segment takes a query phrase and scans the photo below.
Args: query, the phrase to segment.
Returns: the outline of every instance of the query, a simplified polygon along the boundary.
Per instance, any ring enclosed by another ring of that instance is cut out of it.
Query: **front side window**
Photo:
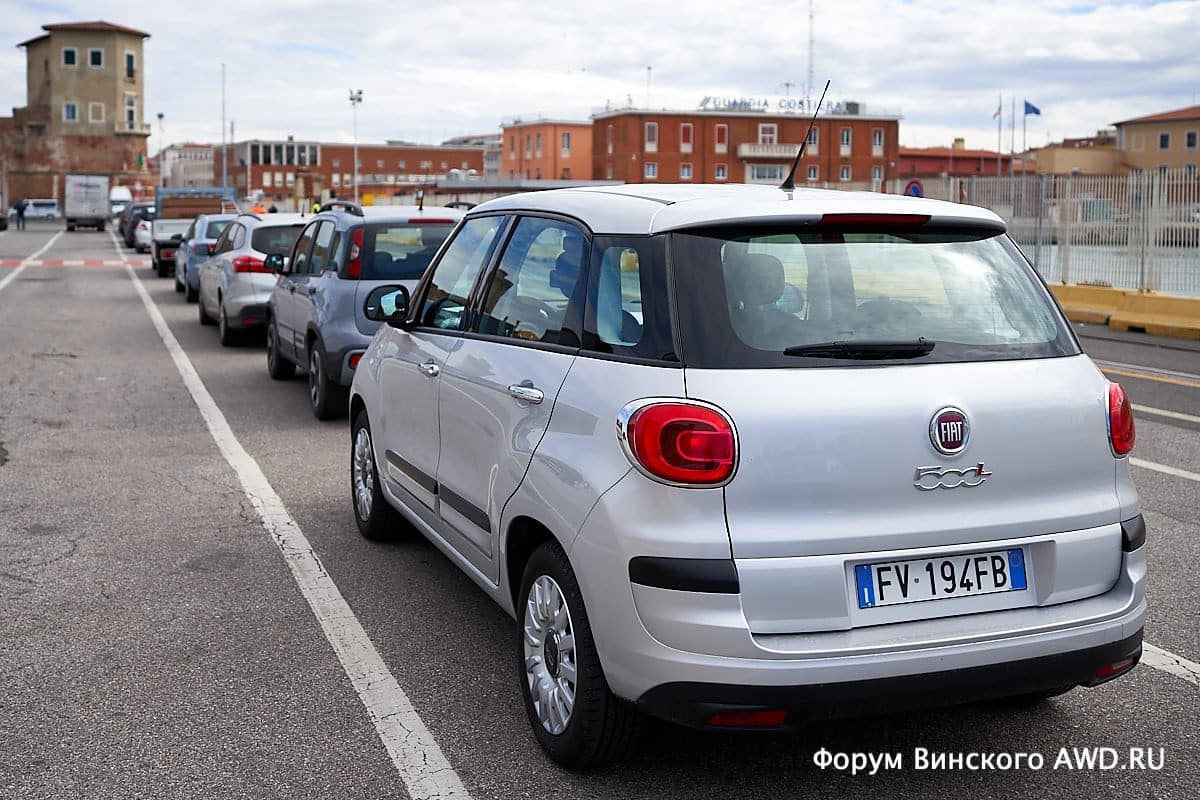
[[[550,219],[526,217],[520,219],[484,296],[478,328],[480,333],[529,341],[556,344],[575,344],[573,336],[563,334],[568,307],[578,287],[586,241],[582,231],[568,223]]]
[[[362,275],[363,279],[394,280],[419,280],[425,272],[437,251],[453,229],[453,222],[449,220],[431,220],[413,223],[369,223],[364,230]]]
[[[471,290],[493,251],[498,233],[506,218],[501,216],[485,216],[465,221],[438,262],[421,303],[416,324],[444,330],[460,330],[465,318]]]
[[[325,220],[319,223],[313,243],[308,270],[310,274],[319,275],[329,268],[332,261],[332,244],[336,228],[332,220]]]
[[[854,226],[825,225],[805,230],[726,228],[672,235],[672,259],[688,269],[676,271],[683,342],[689,365],[705,367],[814,367],[875,361],[895,364],[1020,359],[1076,354],[1077,346],[1027,263],[1007,237],[993,229],[919,229],[861,224]],[[812,346],[833,343],[918,343],[923,338],[933,349],[894,359],[852,358]]]

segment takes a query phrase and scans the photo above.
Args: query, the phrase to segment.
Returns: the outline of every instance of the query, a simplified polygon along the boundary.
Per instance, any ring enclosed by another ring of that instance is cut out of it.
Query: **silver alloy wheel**
[[[552,735],[562,734],[570,721],[575,698],[577,675],[575,644],[571,616],[563,592],[551,576],[543,574],[536,578],[530,588],[523,619],[525,667],[532,703],[542,725]]]
[[[317,408],[320,402],[320,383],[322,379],[321,372],[321,363],[318,351],[314,347],[310,349],[309,362],[309,372],[310,400],[313,408]]]
[[[356,508],[360,519],[365,522],[370,519],[373,503],[373,491],[375,478],[372,445],[369,431],[364,427],[357,431],[354,444],[352,466],[352,474]]]

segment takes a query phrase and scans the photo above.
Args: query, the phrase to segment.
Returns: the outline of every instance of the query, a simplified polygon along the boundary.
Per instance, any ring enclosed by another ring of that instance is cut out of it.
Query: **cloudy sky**
[[[629,0],[533,2],[450,0],[438,3],[307,0],[197,3],[60,0],[52,3],[8,1],[0,20],[0,75],[0,109],[25,105],[24,51],[15,47],[49,22],[103,19],[150,32],[145,58],[147,120],[163,112],[166,141],[219,141],[221,134],[220,64],[227,68],[226,108],[238,139],[292,136],[327,141],[352,141],[353,124],[348,89],[363,89],[357,129],[362,142],[395,139],[434,142],[456,135],[492,131],[513,115],[582,119],[607,103],[693,109],[705,95],[769,97],[803,92],[809,57],[808,0],[761,0],[746,4],[709,0]],[[833,81],[829,97],[902,113],[901,142],[911,146],[941,145],[963,135],[970,147],[995,148],[997,95],[1003,94],[1007,150],[1010,98],[1027,98],[1044,112],[1029,118],[1029,145],[1090,133],[1117,120],[1200,103],[1200,0],[1089,3],[1082,0],[815,0],[815,82]],[[159,147],[157,126],[151,148]]]

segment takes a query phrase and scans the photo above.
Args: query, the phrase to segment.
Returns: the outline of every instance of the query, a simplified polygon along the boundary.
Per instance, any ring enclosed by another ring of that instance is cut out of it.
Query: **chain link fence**
[[[923,181],[924,196],[985,207],[1004,218],[1011,235],[1047,282],[1099,285],[1200,298],[1200,176],[1190,170],[1133,172],[1126,175],[1040,175],[930,179]]]

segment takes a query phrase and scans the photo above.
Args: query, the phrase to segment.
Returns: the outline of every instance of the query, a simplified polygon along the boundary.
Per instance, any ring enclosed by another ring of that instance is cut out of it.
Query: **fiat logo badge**
[[[969,424],[966,414],[961,410],[955,407],[945,407],[936,412],[932,417],[929,427],[929,438],[934,448],[943,455],[955,455],[961,453],[966,447],[969,436]]]

